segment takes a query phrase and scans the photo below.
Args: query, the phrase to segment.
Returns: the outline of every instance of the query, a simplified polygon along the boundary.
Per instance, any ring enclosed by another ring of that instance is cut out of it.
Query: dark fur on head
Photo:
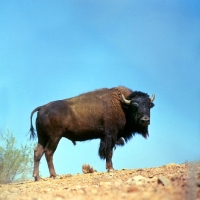
[[[139,91],[135,91],[133,92],[126,98],[130,100],[135,98],[144,97],[148,97],[150,96],[146,93],[144,93]]]
[[[124,106],[125,111],[126,115],[126,119],[127,121],[124,132],[122,137],[124,138],[125,142],[126,142],[132,138],[136,133],[140,134],[145,138],[147,138],[149,135],[148,130],[148,126],[142,126],[133,120],[132,120],[134,113],[133,114],[131,110],[129,110],[127,106]],[[145,93],[138,91],[134,91],[136,92],[132,92],[127,98],[129,100],[140,98],[146,98],[150,103],[150,107],[151,109],[154,105],[154,104],[150,102],[149,95]]]

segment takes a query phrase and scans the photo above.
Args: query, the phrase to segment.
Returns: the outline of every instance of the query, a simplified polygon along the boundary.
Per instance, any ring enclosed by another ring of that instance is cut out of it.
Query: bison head
[[[145,93],[139,92],[132,92],[127,98],[127,100],[122,94],[123,103],[125,104],[126,110],[126,115],[129,128],[130,129],[131,127],[132,131],[132,132],[136,132],[140,133],[146,138],[147,135],[148,137],[148,126],[150,123],[150,109],[154,106],[153,102],[155,98],[155,97],[154,93],[150,99],[149,96],[149,95]]]

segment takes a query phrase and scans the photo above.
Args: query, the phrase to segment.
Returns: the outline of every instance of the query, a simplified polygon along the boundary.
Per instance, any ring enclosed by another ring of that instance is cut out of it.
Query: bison
[[[39,164],[41,157],[45,154],[46,159],[51,177],[56,177],[53,161],[53,155],[61,138],[64,137],[70,140],[75,145],[77,141],[82,141],[94,139],[100,139],[100,144],[98,153],[101,159],[106,159],[106,168],[108,172],[113,170],[112,157],[114,148],[118,145],[122,145],[129,140],[137,133],[142,135],[146,139],[148,135],[148,126],[150,123],[150,110],[154,105],[153,103],[155,95],[150,98],[148,94],[138,91],[133,91],[125,87],[119,86],[121,87],[105,88],[86,93],[75,97],[62,100],[53,101],[45,105],[37,107],[32,112],[30,118],[31,122],[30,131],[30,138],[34,140],[36,134],[32,124],[32,117],[35,112],[37,112],[36,125],[38,144],[34,151],[34,168],[33,175],[35,181],[39,180]]]

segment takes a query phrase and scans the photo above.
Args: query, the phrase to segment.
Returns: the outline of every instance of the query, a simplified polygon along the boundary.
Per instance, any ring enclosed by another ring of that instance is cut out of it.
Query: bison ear
[[[150,106],[150,108],[153,108],[154,107],[154,103],[151,103]]]

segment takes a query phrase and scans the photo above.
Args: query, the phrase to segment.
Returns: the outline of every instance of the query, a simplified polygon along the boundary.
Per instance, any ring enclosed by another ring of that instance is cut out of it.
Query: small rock
[[[133,184],[138,185],[142,185],[146,183],[147,182],[147,178],[144,177],[140,175],[136,176],[134,176],[133,179]]]
[[[59,176],[59,179],[64,179],[68,177],[72,177],[72,175],[70,174],[65,174],[67,175],[63,175]]]
[[[158,184],[162,184],[163,186],[167,186],[171,185],[171,182],[167,177],[163,176],[161,177],[159,177],[158,180]]]
[[[133,185],[131,184],[138,185],[143,185],[148,182],[148,179],[140,175],[136,176],[132,177],[134,178],[130,178],[125,182],[129,185]]]
[[[137,172],[142,171],[144,170],[142,169],[137,169]]]
[[[152,177],[154,178],[149,178],[147,179],[147,183],[153,185],[157,185],[158,178],[156,177]]]
[[[155,176],[152,174],[151,174],[147,177],[152,178]]]

